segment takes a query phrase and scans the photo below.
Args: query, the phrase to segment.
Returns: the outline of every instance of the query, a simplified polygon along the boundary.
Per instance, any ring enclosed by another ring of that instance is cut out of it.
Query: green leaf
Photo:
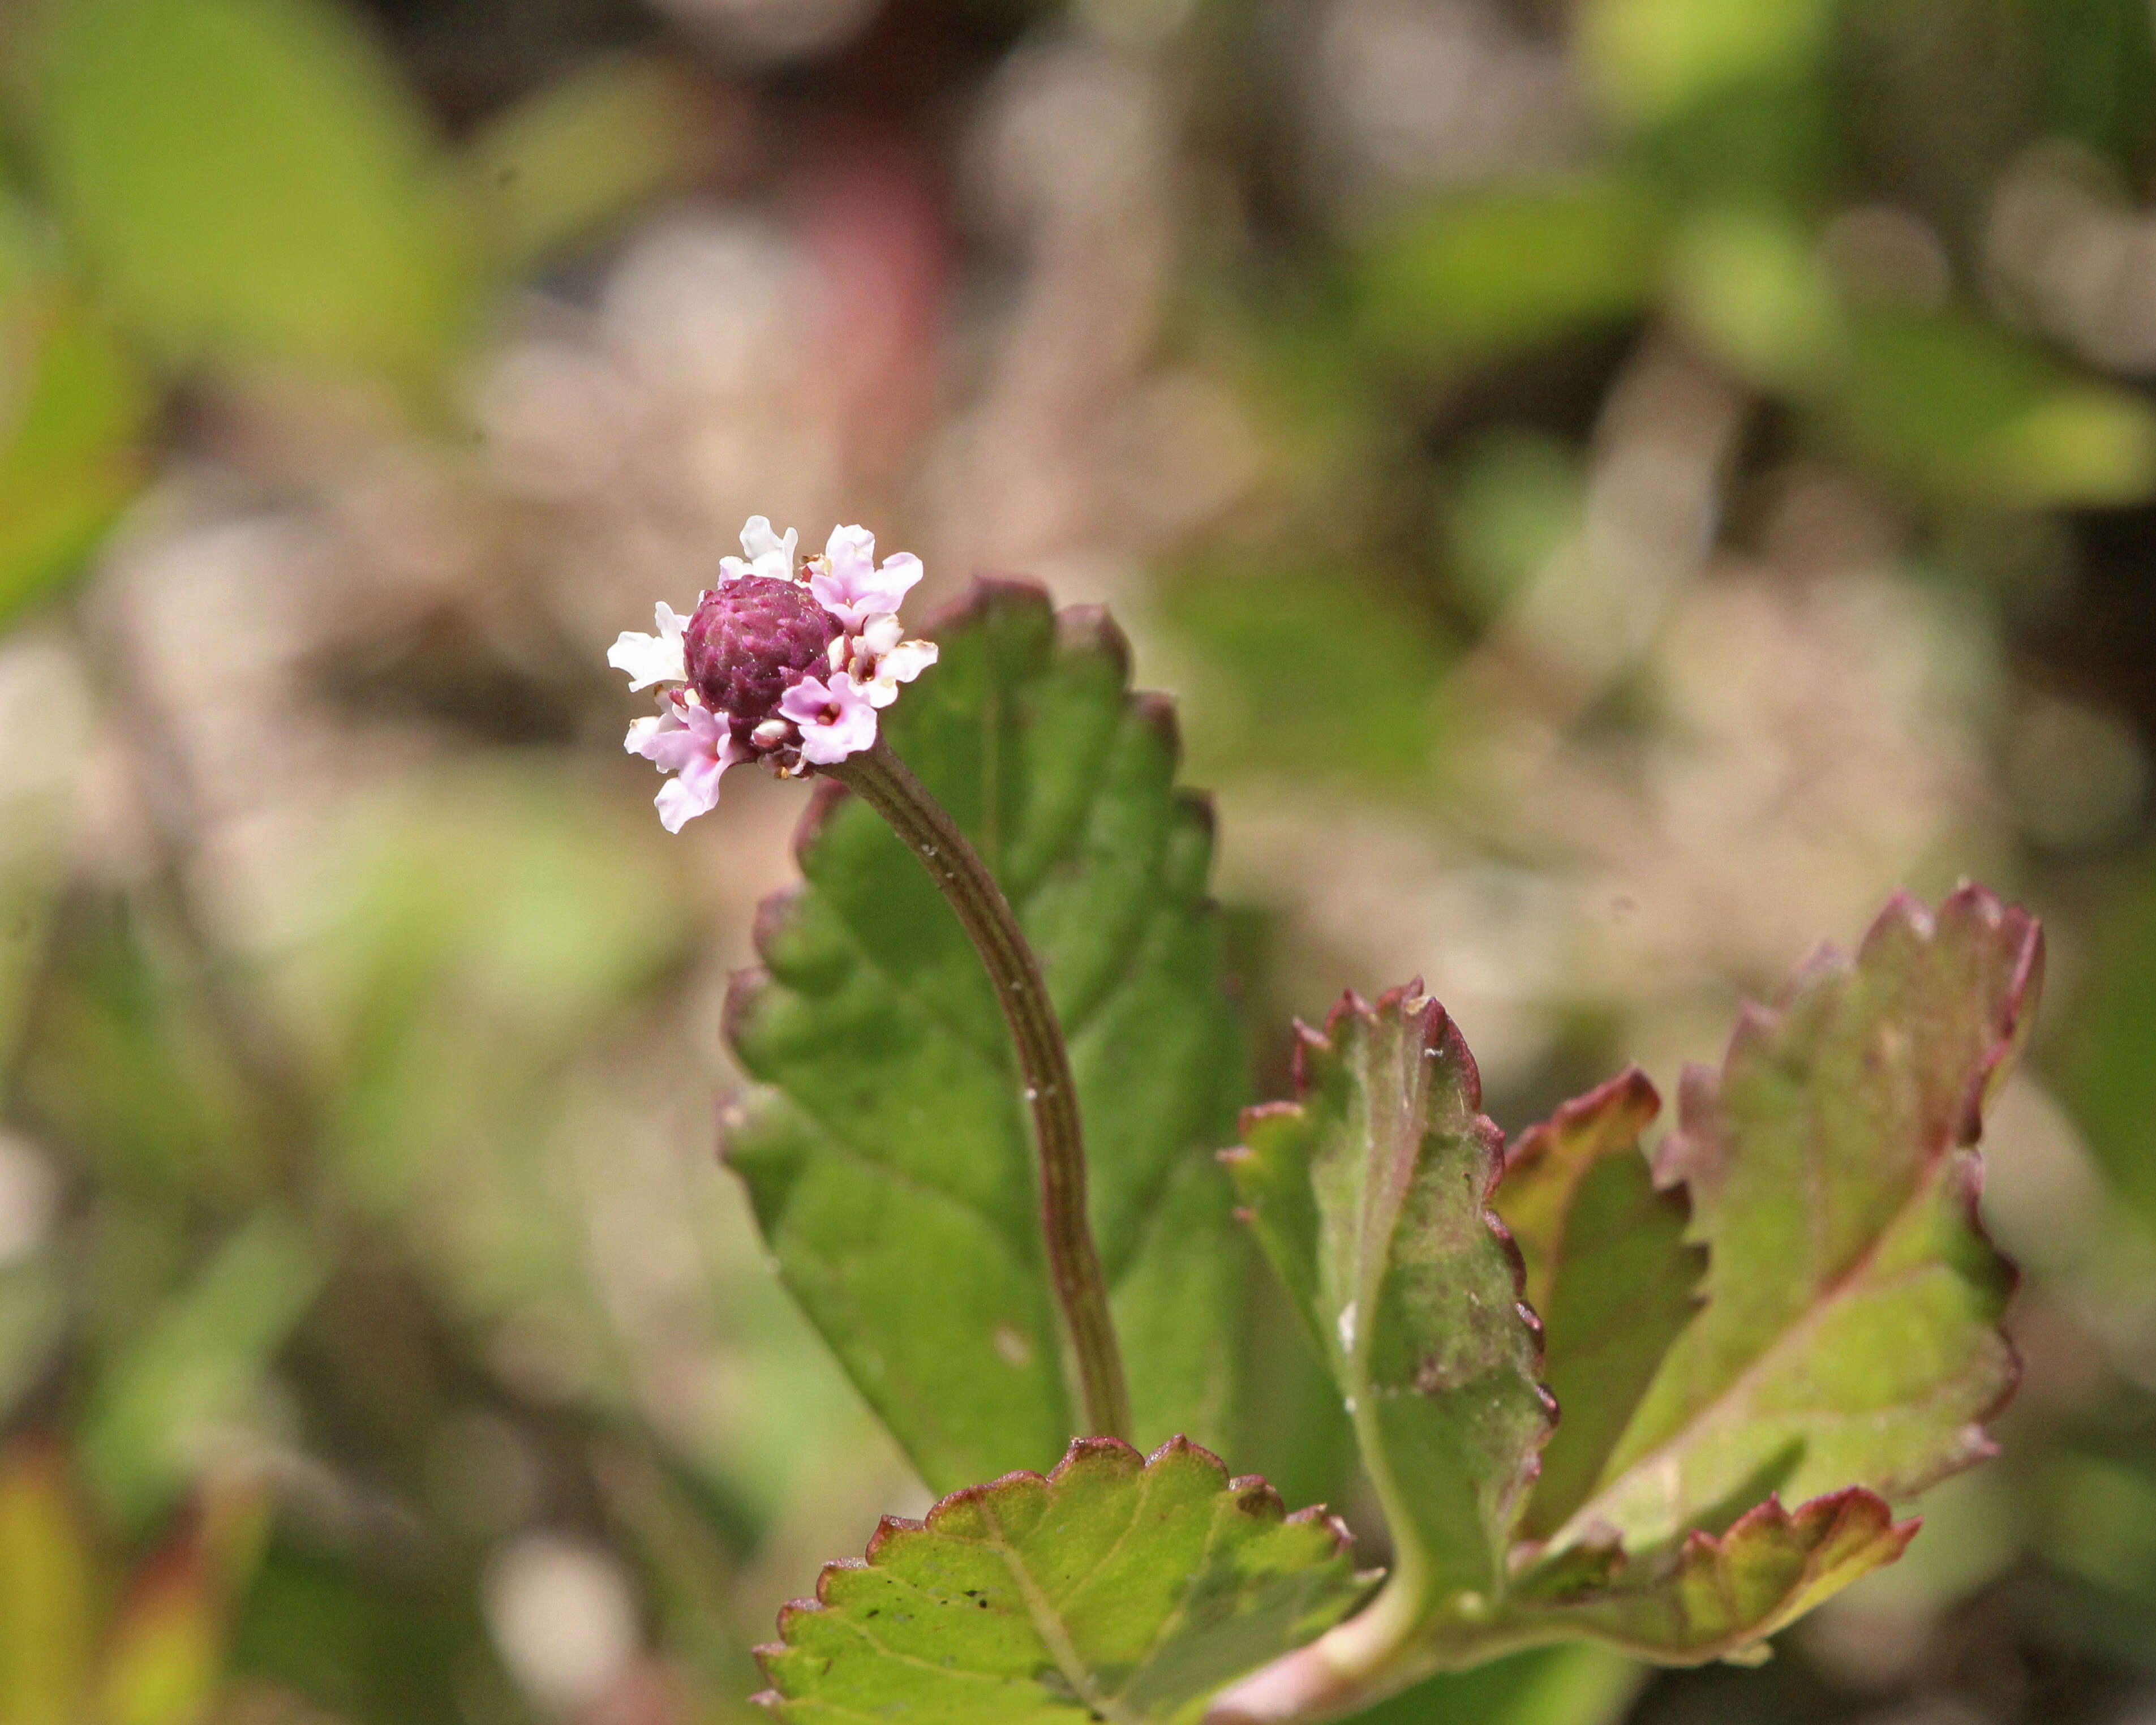
[[[1531,345],[1634,316],[1645,305],[1656,284],[1666,218],[1653,199],[1627,181],[1589,178],[1543,187],[1500,189],[1455,196],[1398,225],[1372,245],[1362,283],[1366,335],[1381,351],[1405,357],[1473,358]]]
[[[2065,1094],[2094,1154],[2122,1196],[2136,1207],[2143,1223],[2156,1227],[2156,1064],[2148,1055],[2156,1043],[2156,871],[2144,863],[2112,892],[2093,919],[2087,954],[2088,973],[2073,1006],[2061,1065]]]
[[[586,66],[488,121],[471,141],[465,156],[468,173],[504,267],[521,270],[560,254],[631,214],[639,204],[691,177],[707,125],[697,88],[682,68],[654,58],[623,56]]]
[[[1303,1308],[1352,1411],[1366,1468],[1383,1502],[1395,1548],[1397,1583],[1433,1607],[1457,1594],[1493,1597],[1502,1583],[1507,1528],[1553,1416],[1537,1382],[1541,1335],[1521,1300],[1521,1261],[1486,1206],[1500,1168],[1500,1134],[1479,1111],[1479,1077],[1463,1040],[1445,1010],[1416,986],[1384,994],[1373,1009],[1349,994],[1329,1018],[1323,1034],[1298,1026],[1297,1101],[1245,1111],[1242,1145],[1225,1157],[1266,1253]]]
[[[1981,888],[1964,886],[1933,914],[1904,895],[1882,912],[1854,959],[1828,947],[1797,972],[1773,1009],[1747,1008],[1719,1075],[1693,1068],[1681,1091],[1681,1125],[1659,1150],[1658,1178],[1686,1183],[1695,1213],[1694,1238],[1712,1249],[1702,1309],[1673,1348],[1589,1499],[1553,1538],[1561,1547],[1602,1526],[1642,1549],[1727,1516],[1778,1487],[1792,1499],[1856,1485],[1902,1499],[1989,1452],[1980,1423],[2011,1389],[2015,1362],[1997,1325],[2012,1282],[2011,1269],[1988,1244],[1975,1218],[1982,1107],[2012,1065],[2041,984],[2043,944],[2035,922]]]
[[[1144,1460],[1119,1440],[1081,1438],[1048,1477],[1023,1471],[948,1495],[920,1522],[886,1518],[862,1563],[833,1563],[821,1574],[815,1599],[789,1604],[779,1619],[782,1642],[758,1650],[773,1688],[758,1698],[790,1725],[870,1717],[972,1722],[1193,1721],[1221,1684],[1308,1640],[1342,1617],[1363,1592],[1342,1524],[1315,1510],[1286,1515],[1276,1493],[1253,1476],[1231,1480],[1215,1457],[1178,1438]]]
[[[0,628],[71,576],[143,477],[141,439],[151,404],[146,382],[111,332],[90,314],[74,288],[43,254],[26,213],[0,199],[0,355],[4,355],[5,387],[0,396]]]
[[[1524,1257],[1527,1302],[1544,1320],[1545,1382],[1558,1404],[1560,1422],[1543,1455],[1542,1471],[1517,1530],[1522,1538],[1544,1539],[1564,1522],[1588,1495],[1673,1342],[1691,1317],[1705,1255],[1683,1241],[1690,1212],[1681,1191],[1657,1192],[1637,1141],[1661,1105],[1645,1075],[1633,1069],[1559,1109],[1551,1121],[1528,1130],[1511,1150],[1494,1204]]]
[[[978,958],[919,862],[865,806],[827,786],[796,842],[805,884],[765,905],[757,934],[765,969],[737,978],[727,1013],[732,1048],[761,1086],[727,1115],[725,1139],[787,1284],[931,1486],[946,1489],[1055,1455],[1075,1429],[1039,1236],[1032,1144],[1004,1023]],[[883,721],[891,744],[967,834],[1010,899],[1040,962],[1068,1042],[1088,1140],[1091,1218],[1112,1293],[1140,1436],[1212,1438],[1225,1430],[1245,1256],[1211,1148],[1225,1139],[1246,1082],[1241,1032],[1221,982],[1222,929],[1205,890],[1212,842],[1207,805],[1174,788],[1177,739],[1166,702],[1128,693],[1125,644],[1102,613],[1052,610],[1032,586],[987,582],[934,630],[942,657]]]
[[[2063,505],[2123,505],[2141,501],[2156,490],[2156,411],[2133,391],[2075,375],[2032,344],[1972,319],[1872,311],[1851,319],[1848,375],[1826,411],[1850,448],[1944,498],[2030,508]]]
[[[1817,64],[1831,39],[1835,8],[1829,0],[1749,0],[1739,6],[1717,0],[1594,0],[1582,15],[1583,49],[1590,74],[1606,105],[1620,118],[1639,124],[1655,124],[1720,90],[1804,75]]]
[[[1270,771],[1309,770],[1333,778],[1350,773],[1396,790],[1403,781],[1426,774],[1433,754],[1433,701],[1441,674],[1457,658],[1423,605],[1389,573],[1324,560],[1299,565],[1287,557],[1269,557],[1255,566],[1240,552],[1230,558],[1194,562],[1163,586],[1159,614],[1202,661],[1202,697],[1191,704],[1205,716],[1192,739],[1202,758],[1229,767],[1260,763]]]
[[[110,1519],[125,1527],[140,1527],[167,1508],[188,1481],[200,1459],[200,1446],[222,1426],[244,1416],[269,1363],[304,1315],[322,1281],[326,1266],[294,1224],[273,1210],[264,1210],[233,1235],[192,1284],[180,1291],[116,1363],[97,1389],[80,1446],[85,1479]]]
[[[23,1439],[0,1457],[0,1717],[11,1725],[76,1725],[95,1634],[93,1564],[60,1451],[49,1443]]]
[[[416,105],[381,53],[342,9],[308,0],[74,0],[50,8],[52,24],[38,45],[35,143],[52,200],[100,287],[134,329],[172,359],[236,357],[423,374],[431,370],[464,316],[469,282],[438,157]]]
[[[1695,1529],[1660,1558],[1631,1562],[1615,1546],[1584,1547],[1522,1587],[1527,1615],[1540,1605],[1548,1621],[1663,1663],[1699,1663],[1729,1658],[1748,1663],[1764,1656],[1763,1640],[1848,1584],[1897,1558],[1917,1530],[1915,1520],[1896,1523],[1887,1502],[1869,1491],[1852,1486],[1787,1512],[1775,1496],[1753,1508],[1720,1536]]]
[[[1837,374],[1847,339],[1835,290],[1813,234],[1787,218],[1755,208],[1723,208],[1689,218],[1671,249],[1672,297],[1692,330],[1743,377],[1760,386],[1801,394],[1817,389]]]

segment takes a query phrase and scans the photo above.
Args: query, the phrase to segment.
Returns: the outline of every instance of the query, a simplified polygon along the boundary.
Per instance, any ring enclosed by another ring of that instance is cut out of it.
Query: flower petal
[[[911,682],[921,671],[938,662],[940,649],[935,643],[922,639],[902,642],[880,657],[876,675],[879,681]]]
[[[667,832],[677,834],[686,821],[711,810],[719,801],[721,778],[732,762],[723,757],[701,760],[665,783],[654,800]]]
[[[862,525],[835,526],[827,542],[825,557],[834,573],[845,579],[874,570],[875,535]]]
[[[778,578],[792,578],[798,536],[797,530],[789,528],[783,536],[774,532],[767,518],[760,515],[749,517],[741,533],[741,542],[749,566],[748,572]],[[722,571],[729,560],[721,560]]]
[[[661,602],[655,608],[656,635],[624,631],[607,655],[608,665],[630,674],[632,691],[660,683],[685,681],[687,675],[681,634],[688,619],[673,612],[670,607]]]
[[[865,698],[877,708],[889,706],[897,697],[899,683],[912,681],[922,670],[937,662],[940,652],[934,643],[924,640],[901,642],[878,657],[873,678],[863,687]]]
[[[879,572],[877,593],[882,602],[874,605],[873,609],[896,612],[907,593],[923,578],[924,571],[920,557],[911,552],[897,552],[885,560]]]

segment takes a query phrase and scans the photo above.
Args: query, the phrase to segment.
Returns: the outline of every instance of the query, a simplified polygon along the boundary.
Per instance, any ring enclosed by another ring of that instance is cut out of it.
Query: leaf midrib
[[[1144,1717],[1125,1708],[1117,1698],[1100,1690],[1090,1668],[1079,1654],[1061,1616],[1031,1573],[1021,1553],[1007,1535],[991,1504],[983,1504],[983,1515],[996,1535],[995,1548],[1011,1574],[1040,1640],[1075,1693],[1097,1716],[1113,1722],[1113,1725],[1148,1725]],[[1151,1491],[1151,1480],[1143,1471],[1138,1476],[1142,1487],[1124,1529],[1086,1578],[1090,1582],[1128,1537]]]

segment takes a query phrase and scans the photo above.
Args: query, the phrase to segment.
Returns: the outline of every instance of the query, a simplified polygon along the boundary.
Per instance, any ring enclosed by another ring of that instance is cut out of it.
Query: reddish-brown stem
[[[1086,1163],[1077,1101],[1061,1031],[1035,959],[1000,888],[955,823],[880,737],[873,747],[823,771],[860,796],[887,821],[921,861],[957,915],[991,977],[1012,1035],[1036,1144],[1042,1224],[1051,1277],[1075,1364],[1089,1434],[1132,1439],[1127,1388],[1103,1275],[1087,1219]]]

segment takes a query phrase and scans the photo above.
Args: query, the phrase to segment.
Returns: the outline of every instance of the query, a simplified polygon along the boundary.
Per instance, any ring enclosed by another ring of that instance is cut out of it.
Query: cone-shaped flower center
[[[708,710],[728,715],[735,738],[746,742],[757,726],[773,716],[785,692],[807,674],[827,671],[829,644],[842,633],[844,624],[803,584],[791,580],[753,575],[738,578],[706,593],[682,634],[688,679]]]

